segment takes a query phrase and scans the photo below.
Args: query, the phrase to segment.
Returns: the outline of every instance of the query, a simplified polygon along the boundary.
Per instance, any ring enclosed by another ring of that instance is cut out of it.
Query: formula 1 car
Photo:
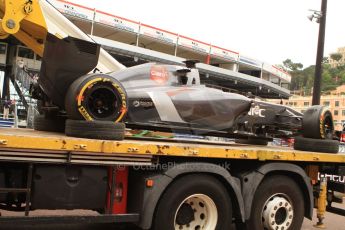
[[[274,137],[304,136],[297,140],[297,147],[318,151],[322,145],[322,150],[328,152],[337,151],[337,141],[332,141],[334,128],[331,112],[322,106],[311,107],[303,114],[289,107],[252,99],[240,94],[224,92],[218,89],[210,88],[200,84],[200,77],[194,61],[186,61],[184,65],[167,65],[152,63],[140,65],[108,74],[98,73],[87,74],[97,65],[99,49],[98,45],[69,37],[62,40],[53,37],[47,39],[38,87],[32,92],[43,104],[40,109],[46,115],[36,118],[35,128],[41,130],[62,130],[64,119],[55,115],[64,110],[67,117],[65,133],[70,136],[90,138],[119,140],[124,138],[124,128],[166,131],[178,133],[187,133],[206,136],[216,136],[236,138],[236,142],[250,144],[265,144]],[[56,45],[67,52],[51,52],[52,49],[56,49]],[[70,60],[74,60],[72,66]]]

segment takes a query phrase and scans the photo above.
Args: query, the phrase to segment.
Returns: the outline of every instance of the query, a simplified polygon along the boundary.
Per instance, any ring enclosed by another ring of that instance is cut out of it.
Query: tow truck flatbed
[[[191,185],[193,180],[202,183],[198,178],[222,181],[229,189],[232,201],[238,208],[236,222],[248,222],[252,208],[257,201],[256,194],[261,190],[261,184],[268,180],[274,180],[273,187],[283,181],[301,192],[298,202],[303,201],[305,212],[299,214],[302,221],[304,217],[312,218],[313,214],[314,202],[318,201],[318,215],[322,220],[326,207],[327,191],[345,192],[345,186],[337,181],[329,181],[329,190],[324,176],[318,184],[318,176],[329,173],[341,176],[345,174],[345,154],[335,154],[299,151],[286,147],[245,145],[232,142],[219,142],[166,138],[155,139],[127,137],[121,141],[98,140],[69,137],[62,133],[42,132],[29,129],[1,128],[0,133],[0,163],[3,167],[0,176],[13,180],[13,175],[23,174],[19,179],[23,181],[15,186],[3,182],[0,188],[0,195],[4,192],[7,196],[0,196],[3,202],[13,202],[10,195],[22,193],[26,197],[20,201],[25,203],[25,216],[15,219],[8,217],[0,217],[0,222],[58,222],[63,221],[78,222],[80,218],[92,222],[132,222],[144,229],[149,229],[155,220],[154,211],[159,204],[166,191],[184,178],[194,178],[183,186]],[[106,207],[100,210],[100,215],[91,220],[87,216],[77,217],[44,217],[28,216],[31,209],[89,209],[89,200],[93,201],[92,211],[97,207]],[[336,210],[328,204],[327,211],[343,215],[345,210]],[[88,190],[89,197],[86,202],[82,201],[85,197],[82,191]],[[12,210],[15,206],[5,205],[5,210]],[[219,190],[207,184],[205,188]],[[312,196],[316,188],[318,197]],[[168,199],[175,199],[174,192]],[[56,200],[63,198],[64,204]],[[106,179],[107,186],[101,187]],[[103,201],[104,194],[107,194],[107,199]],[[331,196],[331,202],[337,199]],[[75,195],[65,196],[70,193]]]
[[[265,161],[290,161],[313,162],[324,162],[345,163],[345,154],[333,154],[312,152],[298,151],[288,147],[266,146],[258,146],[238,144],[232,142],[226,143],[218,143],[198,140],[194,141],[167,139],[145,140],[127,138],[122,141],[115,141],[86,139],[70,137],[63,134],[57,133],[35,131],[30,129],[24,129],[2,128],[0,135],[0,160],[31,161],[39,162],[64,163],[106,164],[110,165],[115,164],[131,165],[142,164],[150,164],[154,163],[157,156],[188,157],[218,158],[227,159],[241,159]]]

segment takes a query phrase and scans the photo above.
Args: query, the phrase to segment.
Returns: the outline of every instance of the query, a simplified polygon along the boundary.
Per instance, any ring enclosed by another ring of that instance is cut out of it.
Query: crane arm
[[[0,0],[0,15],[1,19],[0,30],[0,39],[4,39],[10,35],[12,35],[22,42],[24,44],[32,49],[36,53],[41,56],[43,55],[44,43],[48,30],[44,16],[40,6],[38,0]]]
[[[0,28],[0,39],[3,39],[10,35],[12,35],[43,58],[44,46],[48,32],[59,38],[64,38],[69,36],[91,42],[94,42],[89,36],[82,31],[64,16],[48,2],[45,0],[0,0],[0,17],[1,21]],[[126,68],[108,53],[101,48],[97,66],[100,71],[105,73]]]

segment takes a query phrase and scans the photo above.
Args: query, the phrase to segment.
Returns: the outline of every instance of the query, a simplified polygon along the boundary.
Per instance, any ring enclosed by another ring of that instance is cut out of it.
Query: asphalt
[[[112,224],[76,224],[72,225],[60,224],[53,224],[55,225],[48,224],[22,225],[15,223],[10,224],[0,224],[0,230],[115,230],[113,229],[120,230],[139,230],[133,226],[118,225]],[[326,213],[324,222],[326,229],[331,230],[345,230],[345,217],[330,213]],[[318,230],[313,226],[317,223],[316,213],[315,209],[313,221],[305,219],[301,230]],[[339,208],[345,209],[345,203],[340,205],[335,205]],[[83,214],[81,210],[76,214]],[[58,214],[62,215],[61,210]]]

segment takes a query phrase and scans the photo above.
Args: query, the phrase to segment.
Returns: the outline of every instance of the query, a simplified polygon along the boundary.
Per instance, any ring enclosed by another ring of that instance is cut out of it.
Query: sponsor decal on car
[[[151,67],[150,74],[150,79],[161,85],[163,85],[167,83],[169,77],[169,73],[165,66],[154,65]]]
[[[251,108],[250,109],[248,113],[249,116],[266,117],[265,116],[263,113],[267,110],[264,109],[261,109],[260,106],[257,105]]]
[[[152,101],[142,100],[136,100],[134,101],[133,102],[133,106],[135,107],[137,107],[142,106],[140,107],[148,108],[153,107],[153,103]]]

